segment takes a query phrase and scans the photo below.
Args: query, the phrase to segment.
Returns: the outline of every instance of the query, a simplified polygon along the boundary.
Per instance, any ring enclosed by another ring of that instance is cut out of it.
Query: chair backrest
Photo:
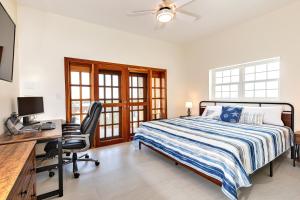
[[[90,134],[89,139],[90,137],[90,144],[93,145],[95,131],[97,126],[102,109],[102,104],[99,102],[93,102],[89,109],[89,110],[86,116],[83,120],[80,127],[82,135],[83,134]]]

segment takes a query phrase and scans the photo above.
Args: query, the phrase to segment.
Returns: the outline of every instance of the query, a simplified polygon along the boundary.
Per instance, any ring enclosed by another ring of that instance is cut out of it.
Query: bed
[[[272,176],[272,161],[282,154],[289,150],[293,145],[294,113],[294,109],[292,105],[287,103],[278,103],[236,102],[206,101],[201,101],[199,107],[199,116],[169,119],[155,121],[145,122],[138,128],[133,141],[141,148],[142,144],[162,154],[175,161],[176,164],[180,164],[188,168],[218,185],[221,186],[223,193],[229,198],[234,200],[238,199],[238,189],[241,187],[247,187],[251,186],[250,175],[262,167],[268,164],[270,165],[270,176]],[[267,106],[276,104],[284,107],[282,114],[282,120],[285,126],[279,126],[263,124],[264,125],[254,125],[224,122],[213,119],[207,119],[200,116],[208,104],[244,104],[257,104],[257,106]]]

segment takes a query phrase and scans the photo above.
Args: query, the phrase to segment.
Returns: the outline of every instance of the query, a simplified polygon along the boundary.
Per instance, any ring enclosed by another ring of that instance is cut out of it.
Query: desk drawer
[[[25,199],[32,200],[36,200],[36,188],[35,190],[36,184],[35,186],[36,182],[36,177],[37,176],[33,175],[29,182],[29,184],[27,190],[27,195]]]
[[[29,200],[36,199],[36,191],[35,187],[36,179],[35,158],[35,150],[33,149],[20,174],[14,186],[9,195],[8,200]]]

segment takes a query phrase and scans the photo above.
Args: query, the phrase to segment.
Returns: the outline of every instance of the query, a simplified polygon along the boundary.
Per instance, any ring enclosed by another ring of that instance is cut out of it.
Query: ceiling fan
[[[195,0],[162,0],[162,2],[157,5],[156,8],[147,10],[142,10],[132,11],[127,14],[130,16],[135,16],[151,14],[156,15],[156,17],[157,21],[161,23],[165,23],[169,22],[176,17],[177,18],[187,21],[191,21],[190,22],[198,20],[201,17],[197,15],[183,10],[181,8],[190,3],[194,1]]]

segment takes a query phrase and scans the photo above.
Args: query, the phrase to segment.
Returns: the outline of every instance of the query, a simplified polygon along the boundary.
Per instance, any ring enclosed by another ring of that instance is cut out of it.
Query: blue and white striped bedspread
[[[269,125],[251,125],[230,123],[197,117],[191,117],[183,119],[179,118],[162,120],[158,121],[145,122],[138,128],[134,138],[135,142],[141,141],[196,170],[216,179],[222,183],[222,191],[231,199],[237,199],[237,190],[241,187],[249,187],[251,184],[249,175],[271,161],[291,147],[293,139],[293,133],[289,128]]]

